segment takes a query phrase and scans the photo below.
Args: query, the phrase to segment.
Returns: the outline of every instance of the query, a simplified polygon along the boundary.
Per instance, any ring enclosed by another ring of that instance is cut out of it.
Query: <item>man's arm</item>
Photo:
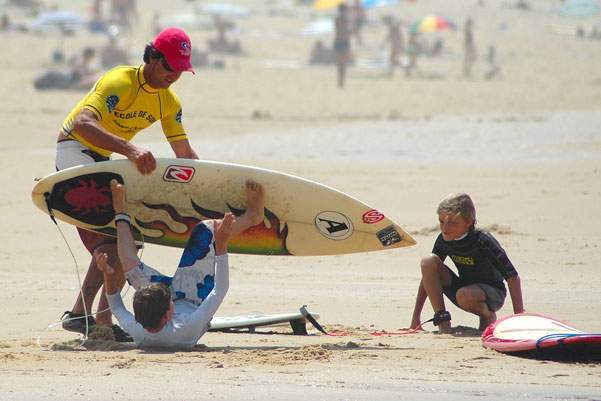
[[[522,290],[521,289],[521,281],[519,275],[515,275],[508,278],[507,282],[510,294],[512,301],[514,313],[524,313]]]
[[[138,170],[143,174],[148,174],[156,168],[156,160],[150,151],[136,146],[124,139],[112,134],[103,127],[101,125],[96,114],[90,110],[84,108],[75,118],[73,128],[75,132],[88,142],[96,146],[125,156],[131,161],[136,163]]]
[[[177,158],[200,159],[195,152],[191,147],[188,139],[179,140],[170,142],[170,144]]]

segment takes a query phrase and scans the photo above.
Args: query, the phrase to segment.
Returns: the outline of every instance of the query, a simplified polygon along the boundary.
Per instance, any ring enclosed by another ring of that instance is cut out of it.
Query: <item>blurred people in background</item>
[[[403,39],[402,28],[400,21],[393,16],[388,16],[384,19],[388,26],[388,32],[385,41],[385,45],[389,43],[389,76],[393,76],[395,67],[402,67],[400,59],[401,55],[405,52],[405,47]]]
[[[350,23],[349,9],[346,4],[343,3],[338,5],[338,13],[334,23],[335,23],[335,29],[334,50],[337,69],[337,77],[338,87],[340,88],[344,87],[347,67],[350,61],[351,51],[351,44],[350,40],[352,31]]]
[[[100,50],[100,60],[103,68],[109,69],[119,65],[130,65],[130,53],[126,48],[122,47],[118,44],[118,36],[119,32],[117,26],[110,26],[108,29],[107,42]]]
[[[471,76],[472,70],[473,65],[476,60],[476,49],[473,34],[473,22],[471,18],[468,18],[465,24],[464,31],[464,76],[467,77]]]
[[[112,23],[116,25],[125,32],[132,32],[134,27],[138,22],[138,15],[136,3],[136,0],[111,0],[111,6],[110,19]]]
[[[485,73],[485,79],[492,79],[496,77],[501,77],[501,72],[500,65],[497,63],[495,46],[492,44],[489,46],[487,59],[488,67]]]
[[[418,33],[413,31],[409,33],[408,47],[407,56],[408,54],[407,60],[404,61],[405,73],[407,77],[414,73],[418,75],[421,74],[417,66],[417,59],[420,53],[420,46],[418,42]]]
[[[354,0],[353,7],[352,5],[351,10],[352,33],[356,40],[358,46],[362,45],[362,39],[361,32],[367,20],[366,12],[360,0]]]
[[[210,52],[237,54],[243,53],[242,46],[238,41],[230,41],[226,36],[227,31],[234,28],[235,24],[232,22],[223,18],[219,15],[215,14],[213,17],[214,26],[217,32],[217,39],[209,39],[208,43]]]

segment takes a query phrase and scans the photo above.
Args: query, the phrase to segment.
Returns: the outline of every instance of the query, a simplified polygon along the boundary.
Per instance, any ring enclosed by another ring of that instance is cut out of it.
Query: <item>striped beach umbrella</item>
[[[454,30],[457,26],[449,20],[439,16],[435,15],[429,15],[411,24],[410,29],[413,32],[435,32],[443,30]]]

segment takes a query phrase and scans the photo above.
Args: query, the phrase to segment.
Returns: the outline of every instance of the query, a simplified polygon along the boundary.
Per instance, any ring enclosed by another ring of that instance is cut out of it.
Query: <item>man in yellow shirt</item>
[[[138,132],[157,121],[161,122],[162,129],[177,158],[199,158],[191,147],[182,123],[182,108],[179,98],[170,86],[180,78],[183,71],[195,72],[189,60],[192,51],[189,36],[179,28],[168,28],[159,34],[152,43],[146,45],[143,58],[144,64],[140,66],[119,66],[108,72],[98,80],[90,91],[67,117],[58,136],[56,158],[56,169],[60,170],[74,166],[109,160],[111,153],[121,154],[134,163],[142,174],[150,174],[156,167],[156,161],[151,151],[134,145],[130,141]],[[111,327],[118,341],[131,341],[131,337],[118,326],[113,324],[110,310],[103,291],[98,306],[98,313],[95,320],[90,313],[96,295],[103,283],[103,276],[93,257],[82,286],[83,298],[81,293],[71,311],[64,312],[69,317],[63,320],[65,330],[86,333],[85,311],[89,314],[87,323],[92,329],[95,324]],[[109,254],[109,264],[120,270],[115,238],[77,228],[83,243],[92,254],[96,250]],[[124,283],[123,275],[115,275],[122,278],[118,284],[122,287]]]

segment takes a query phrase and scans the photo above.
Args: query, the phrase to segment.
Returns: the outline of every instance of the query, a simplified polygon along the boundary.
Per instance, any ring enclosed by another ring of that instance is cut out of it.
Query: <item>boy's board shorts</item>
[[[485,301],[489,309],[493,312],[500,310],[504,303],[506,296],[506,292],[502,291],[502,290],[487,284],[481,283],[466,283],[461,279],[449,268],[445,265],[451,276],[451,283],[448,287],[443,287],[443,291],[446,297],[454,304],[459,307],[456,297],[457,291],[461,288],[470,285],[475,285],[481,288],[487,296]]]
[[[125,274],[129,283],[137,290],[153,282],[162,282],[168,286],[171,291],[172,300],[184,299],[198,305],[207,297],[214,287],[215,265],[215,248],[213,220],[204,220],[195,226],[182,255],[179,265],[173,277],[167,276],[150,267],[143,263]]]
[[[58,142],[57,145],[55,162],[57,171],[72,167],[79,165],[85,165],[108,160],[110,159],[91,150],[81,143],[75,140],[67,139]]]

